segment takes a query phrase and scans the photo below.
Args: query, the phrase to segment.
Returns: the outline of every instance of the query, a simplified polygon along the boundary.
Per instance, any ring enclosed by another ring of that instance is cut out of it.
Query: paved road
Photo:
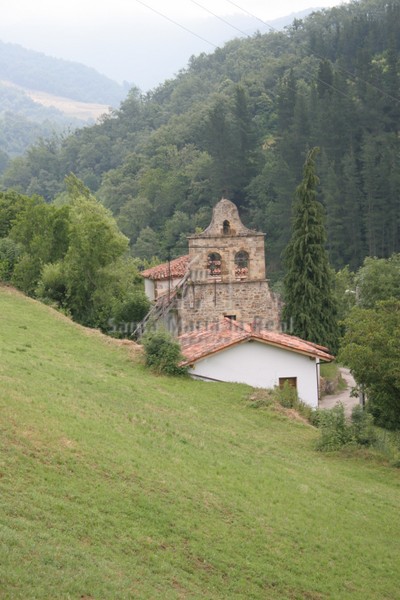
[[[319,404],[319,408],[329,409],[333,407],[340,402],[344,405],[345,411],[346,416],[351,416],[351,412],[353,407],[359,403],[359,397],[350,397],[351,389],[356,386],[355,380],[350,372],[348,368],[340,368],[341,374],[343,378],[347,384],[347,388],[339,393],[330,395],[326,395],[320,400]]]

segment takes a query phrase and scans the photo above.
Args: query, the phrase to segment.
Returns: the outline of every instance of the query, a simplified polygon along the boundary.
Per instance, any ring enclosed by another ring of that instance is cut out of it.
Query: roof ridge
[[[178,257],[169,261],[164,262],[144,270],[140,273],[143,277],[165,279],[171,277],[183,277],[187,271],[189,267],[189,253]]]
[[[210,328],[205,328],[183,334],[178,338],[183,345],[182,349],[187,362],[193,361],[212,353],[220,351],[225,348],[252,339],[296,352],[307,354],[326,361],[334,358],[326,348],[322,349],[316,345],[300,338],[279,332],[262,329],[258,329],[247,323],[239,322],[224,316],[221,327],[221,322],[214,322]]]

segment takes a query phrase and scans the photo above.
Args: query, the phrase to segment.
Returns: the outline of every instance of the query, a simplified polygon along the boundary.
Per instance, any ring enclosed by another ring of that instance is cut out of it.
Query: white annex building
[[[208,328],[181,335],[179,339],[184,357],[183,365],[188,366],[189,372],[193,377],[210,381],[218,381],[244,383],[257,388],[272,388],[276,386],[282,387],[286,381],[296,388],[300,399],[311,407],[317,408],[319,397],[319,363],[333,360],[327,349],[290,335],[269,331],[255,329],[249,325],[241,324],[226,318]]]

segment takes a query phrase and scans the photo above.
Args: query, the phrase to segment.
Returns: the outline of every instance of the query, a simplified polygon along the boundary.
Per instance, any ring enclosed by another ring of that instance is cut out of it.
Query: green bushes
[[[66,307],[67,301],[67,284],[62,262],[61,261],[56,263],[49,263],[43,266],[39,283],[36,289],[36,296],[46,303],[55,305],[60,308]]]
[[[139,274],[137,261],[128,255],[128,239],[119,231],[113,217],[90,193],[72,173],[66,179],[68,190],[65,205],[47,204],[39,197],[26,197],[12,192],[0,193],[0,281],[9,282],[22,291],[68,314],[79,323],[109,332],[111,322],[116,327],[128,325],[141,320],[149,310],[149,304],[143,289],[143,280]]]
[[[317,450],[324,451],[333,451],[345,448],[368,448],[370,456],[383,460],[393,467],[400,468],[400,431],[391,431],[375,426],[373,416],[359,405],[353,408],[350,422],[346,421],[343,405],[339,405],[330,410],[319,410],[314,413],[318,421],[317,425],[320,430],[320,437],[317,443]]]
[[[392,467],[400,468],[400,431],[388,431],[375,426],[373,416],[359,405],[354,406],[350,420],[346,417],[343,404],[339,404],[332,409],[313,409],[298,399],[295,389],[286,384],[281,388],[262,390],[254,390],[248,399],[250,408],[257,408],[282,411],[282,407],[289,410],[293,409],[319,430],[319,437],[316,443],[316,450],[324,452],[332,452],[344,449],[348,452],[358,451],[363,448],[368,450],[366,455],[388,463]]]
[[[15,265],[21,253],[21,250],[18,244],[13,240],[9,238],[0,238],[0,280],[6,282],[10,281],[14,270]]]
[[[372,415],[364,410],[361,405],[357,405],[353,408],[351,417],[352,423],[353,436],[357,444],[367,446],[372,445],[376,440],[376,434],[374,424],[374,419]]]
[[[377,427],[375,432],[376,438],[374,444],[374,449],[389,462],[392,467],[400,468],[400,432],[396,431],[388,431]]]
[[[145,351],[146,365],[150,367],[157,372],[169,375],[183,375],[187,373],[187,369],[178,365],[183,359],[179,343],[167,332],[160,330],[148,332],[142,339],[142,343]]]
[[[338,450],[347,445],[370,446],[373,444],[376,438],[375,429],[373,423],[373,417],[360,406],[355,406],[352,412],[351,422],[346,421],[343,404],[339,404],[330,410],[322,410],[318,411],[318,426],[320,430],[320,437],[317,443],[317,449],[323,451],[333,451]]]
[[[320,437],[317,443],[317,449],[324,451],[331,451],[339,449],[351,441],[350,427],[347,425],[343,405],[340,404],[331,409],[319,411],[319,417],[318,421],[320,432]]]
[[[299,399],[296,389],[287,382],[286,381],[282,387],[276,387],[274,390],[274,395],[276,399],[281,406],[285,408],[292,409],[296,410],[301,416],[310,421],[313,411],[311,407]]]

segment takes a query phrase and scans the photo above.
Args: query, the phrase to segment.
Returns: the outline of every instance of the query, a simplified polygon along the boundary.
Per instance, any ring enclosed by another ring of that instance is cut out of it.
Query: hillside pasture
[[[0,596],[2,600],[71,598],[76,599],[211,599],[393,599],[399,597],[400,503],[400,472],[370,458],[317,453],[313,447],[318,434],[313,427],[270,410],[250,408],[251,388],[235,384],[211,384],[187,379],[156,376],[143,367],[141,354],[133,344],[123,344],[76,325],[58,313],[8,288],[0,288],[0,425],[1,429],[0,502]]]
[[[107,104],[84,102],[38,90],[29,89],[11,82],[2,80],[0,84],[22,91],[32,100],[38,104],[48,108],[55,108],[67,117],[84,121],[96,120],[104,114],[108,113],[110,108]]]

